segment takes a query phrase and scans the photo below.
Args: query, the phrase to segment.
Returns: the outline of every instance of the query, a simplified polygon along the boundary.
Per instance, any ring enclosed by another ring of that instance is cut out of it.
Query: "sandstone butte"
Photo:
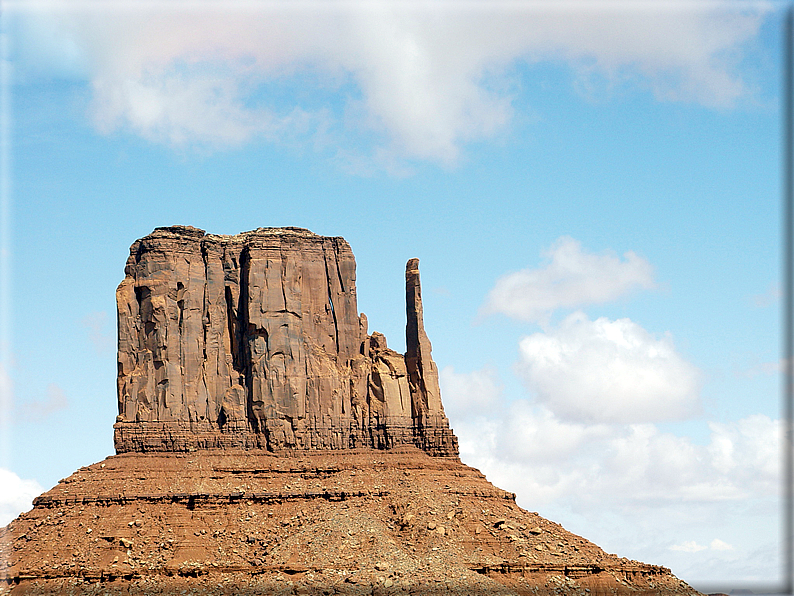
[[[411,258],[406,267],[406,354],[391,351],[381,333],[368,333],[366,317],[357,311],[354,256],[344,238],[321,237],[301,228],[263,228],[232,236],[212,235],[191,227],[160,228],[133,244],[118,291],[118,416],[114,426],[115,456],[80,469],[34,501],[34,507],[0,530],[0,592],[15,594],[230,594],[560,594],[600,595],[698,594],[664,568],[618,557],[515,503],[515,495],[495,487],[479,472],[459,461],[457,442],[442,408],[437,369],[424,328],[418,260]]]

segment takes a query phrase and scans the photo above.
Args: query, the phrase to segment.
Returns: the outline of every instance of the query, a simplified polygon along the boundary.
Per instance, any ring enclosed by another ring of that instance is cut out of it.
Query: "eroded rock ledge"
[[[423,325],[418,259],[411,259],[406,266],[406,355],[388,349],[384,335],[368,332],[366,316],[358,313],[355,284],[355,261],[348,243],[341,237],[323,237],[301,228],[263,228],[231,236],[215,235],[187,226],[160,228],[132,245],[123,280],[117,291],[118,319],[118,415],[113,434],[117,453],[136,451],[188,451],[196,449],[264,449],[270,451],[314,449],[388,448],[411,444],[435,456],[458,457],[457,440],[451,431],[441,403],[437,369]]]
[[[303,451],[281,456],[265,451],[208,450],[191,453],[124,453],[80,469],[36,500],[33,508],[0,531],[0,592],[30,596],[57,594],[130,596],[137,595],[306,595],[523,596],[699,596],[694,590],[673,576],[667,568],[618,557],[540,515],[518,507],[514,494],[496,488],[478,471],[453,458],[433,457],[409,445],[389,450]]]

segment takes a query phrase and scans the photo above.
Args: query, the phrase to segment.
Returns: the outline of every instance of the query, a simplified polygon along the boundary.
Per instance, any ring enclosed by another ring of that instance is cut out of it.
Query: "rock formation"
[[[132,245],[123,280],[118,289],[118,415],[115,431],[115,451],[182,451],[202,448],[299,449],[389,448],[405,444],[415,445],[434,455],[457,456],[457,445],[441,406],[437,369],[430,355],[430,344],[424,331],[417,259],[410,260],[406,272],[408,353],[404,356],[389,349],[382,334],[367,335],[367,318],[357,310],[354,257],[345,239],[322,237],[300,228],[264,228],[232,236],[211,235],[192,227],[159,228]]]
[[[514,596],[650,596],[656,594],[696,596],[695,592],[665,568],[620,558],[533,512],[517,507],[514,495],[492,486],[482,474],[452,458],[431,456],[411,445],[391,449],[309,450],[278,455],[264,450],[200,450],[192,453],[126,452],[80,469],[36,500],[34,508],[0,531],[0,594],[4,584],[13,595],[42,596],[52,594],[126,596],[175,595],[292,595],[296,594]]]
[[[458,461],[456,441],[442,409],[437,370],[424,329],[418,261],[411,258],[406,269],[406,355],[390,350],[382,333],[368,334],[366,317],[357,313],[354,259],[342,238],[324,238],[298,228],[267,228],[233,236],[214,236],[190,227],[159,228],[134,244],[117,294],[119,313],[118,421],[114,426],[117,455],[80,469],[34,501],[34,507],[0,530],[0,595],[191,595],[398,594],[640,596],[655,594],[698,595],[666,568],[623,559],[515,504],[515,495],[492,486],[482,474]]]

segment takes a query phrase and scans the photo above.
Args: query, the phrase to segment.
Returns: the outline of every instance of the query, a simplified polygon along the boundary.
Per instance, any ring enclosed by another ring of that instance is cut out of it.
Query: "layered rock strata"
[[[537,596],[567,594],[582,596],[696,596],[696,592],[663,567],[620,558],[555,523],[516,505],[513,494],[494,487],[482,474],[452,458],[432,457],[411,445],[388,450],[303,451],[278,456],[265,451],[204,450],[191,453],[124,453],[80,469],[36,500],[34,508],[0,531],[0,590],[27,596],[58,594],[85,595],[292,595],[296,594]]]
[[[118,317],[118,417],[115,426],[115,451],[187,451],[195,449],[230,448],[278,450],[307,449],[393,448],[398,445],[414,445],[434,455],[457,457],[457,443],[441,405],[437,370],[424,329],[417,258],[409,261],[406,271],[407,324],[405,356],[389,349],[382,334],[368,334],[366,317],[357,310],[354,256],[345,239],[322,237],[300,228],[263,228],[232,236],[213,235],[192,227],[161,227],[132,245],[123,280],[117,291]]]

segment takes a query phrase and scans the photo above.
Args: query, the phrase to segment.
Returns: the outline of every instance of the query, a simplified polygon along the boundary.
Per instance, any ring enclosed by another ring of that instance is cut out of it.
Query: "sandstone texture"
[[[79,470],[36,499],[33,508],[0,530],[0,594],[29,595],[332,595],[510,595],[575,594],[581,596],[698,595],[665,568],[618,557],[515,503],[515,496],[491,485],[480,472],[459,462],[456,440],[442,408],[437,369],[424,328],[418,259],[409,260],[406,269],[406,354],[390,350],[382,333],[368,333],[366,317],[357,311],[354,258],[343,238],[324,238],[299,228],[264,228],[233,236],[213,236],[194,228],[178,226],[158,229],[133,245],[118,292],[118,417],[114,429],[116,455]]]
[[[117,291],[118,319],[118,418],[115,427],[115,451],[187,451],[195,449],[230,448],[278,450],[311,449],[389,448],[405,444],[414,445],[434,455],[457,456],[457,444],[441,405],[437,370],[423,326],[418,260],[410,260],[406,272],[407,306],[407,355],[390,351],[382,334],[367,335],[367,318],[357,310],[354,255],[345,239],[322,237],[300,228],[264,228],[232,236],[211,235],[192,227],[159,228],[132,245],[123,280]]]
[[[276,455],[265,451],[204,450],[191,453],[123,453],[81,469],[36,500],[33,510],[23,514],[1,532],[0,575],[11,594],[111,594],[115,595],[182,594],[394,594],[519,595],[564,593],[585,596],[675,594],[697,594],[665,568],[620,558],[536,514],[517,507],[513,495],[493,486],[478,471],[452,458],[433,457],[410,445],[387,450],[355,449],[334,452],[315,450]]]

